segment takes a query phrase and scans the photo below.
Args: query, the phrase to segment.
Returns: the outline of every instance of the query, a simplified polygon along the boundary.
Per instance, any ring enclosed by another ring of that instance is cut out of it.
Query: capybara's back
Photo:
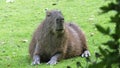
[[[81,28],[76,25],[72,23],[69,23],[68,25],[75,30],[78,35],[81,42],[81,46],[83,47],[83,51],[87,50],[88,49],[86,39],[84,32],[81,30]]]
[[[57,62],[58,61],[65,58],[68,58],[81,55],[84,57],[86,57],[90,56],[90,54],[87,47],[85,36],[81,29],[77,26],[74,24],[70,23],[66,23],[64,22],[64,18],[61,12],[57,10],[53,10],[49,11],[46,11],[46,17],[44,21],[40,24],[34,33],[29,48],[29,52],[31,56],[31,57],[33,60],[32,64],[34,65],[36,64],[40,64],[40,61],[48,61],[47,65],[48,64],[56,64]]]

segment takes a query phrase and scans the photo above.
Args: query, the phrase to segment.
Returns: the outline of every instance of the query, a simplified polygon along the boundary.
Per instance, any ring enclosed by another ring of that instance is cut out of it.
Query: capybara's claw
[[[50,62],[49,60],[47,64],[52,65],[58,64],[57,63],[57,61],[55,60],[50,60]]]
[[[81,56],[84,57],[89,57],[90,56],[90,52],[87,50],[83,52]]]
[[[39,56],[35,55],[33,58],[34,59],[31,65],[36,65],[40,64],[40,60]]]
[[[37,65],[41,63],[38,61],[33,61],[31,65]]]
[[[40,62],[36,60],[37,61],[33,61],[31,65],[36,65],[40,64]]]

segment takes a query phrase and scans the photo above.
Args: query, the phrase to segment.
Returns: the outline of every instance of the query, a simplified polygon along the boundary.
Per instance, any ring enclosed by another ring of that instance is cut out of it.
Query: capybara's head
[[[52,31],[56,33],[57,32],[63,32],[64,30],[64,18],[61,12],[62,11],[57,10],[53,10],[49,11],[47,9],[46,14],[46,19],[48,22],[46,23],[49,23],[50,28],[51,26]]]

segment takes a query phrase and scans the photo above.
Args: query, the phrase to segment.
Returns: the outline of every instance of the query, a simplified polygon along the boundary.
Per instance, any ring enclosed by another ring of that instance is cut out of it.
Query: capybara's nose
[[[64,18],[60,17],[59,17],[55,20],[58,22],[64,22]]]

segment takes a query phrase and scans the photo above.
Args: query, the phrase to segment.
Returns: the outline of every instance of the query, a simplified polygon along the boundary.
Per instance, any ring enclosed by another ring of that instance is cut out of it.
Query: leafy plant
[[[111,33],[112,28],[111,30],[110,27],[107,27],[107,29],[103,28],[102,26],[97,24],[96,27],[100,33],[101,32],[103,34],[108,36],[112,38],[110,39],[104,43],[101,44],[108,46],[106,47],[108,48],[103,48],[100,46],[99,48],[101,56],[98,57],[102,60],[99,62],[95,61],[97,62],[91,64],[90,66],[89,64],[89,68],[120,68],[120,0],[116,0],[116,2],[112,2],[112,1],[107,5],[109,6],[105,6],[101,7],[101,8],[104,14],[105,13],[112,11],[115,11],[116,13],[113,17],[109,18],[112,20],[109,22],[115,24],[115,31]]]

